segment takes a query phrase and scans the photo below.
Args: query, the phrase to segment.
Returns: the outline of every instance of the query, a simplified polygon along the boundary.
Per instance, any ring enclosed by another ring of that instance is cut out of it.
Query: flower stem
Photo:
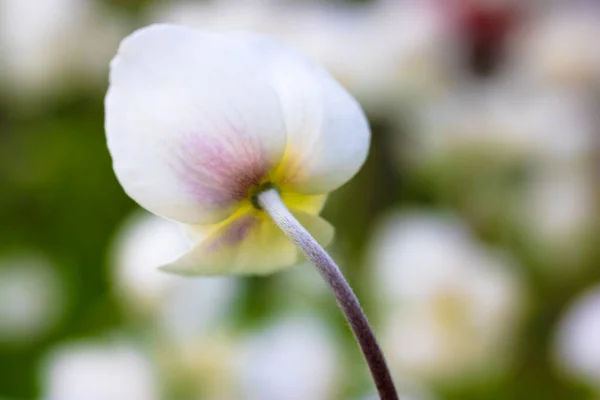
[[[373,332],[355,294],[346,281],[338,266],[328,254],[290,212],[283,202],[277,190],[269,189],[257,195],[258,203],[279,227],[317,268],[319,272],[332,289],[338,304],[348,322],[368,364],[381,400],[398,400],[398,396],[384,357]]]

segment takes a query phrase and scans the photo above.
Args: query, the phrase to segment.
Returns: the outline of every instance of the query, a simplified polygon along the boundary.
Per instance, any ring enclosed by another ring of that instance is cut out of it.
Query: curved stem
[[[257,195],[258,203],[279,227],[317,268],[319,272],[332,289],[338,304],[351,327],[354,335],[359,344],[367,362],[376,385],[381,400],[399,400],[396,390],[384,357],[366,317],[355,295],[345,279],[339,268],[328,254],[290,212],[283,202],[277,190],[269,189]]]

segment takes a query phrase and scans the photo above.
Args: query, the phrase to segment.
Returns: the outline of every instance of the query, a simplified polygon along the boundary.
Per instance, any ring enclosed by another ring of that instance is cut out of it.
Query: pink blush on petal
[[[232,247],[242,242],[252,232],[252,228],[256,227],[258,219],[250,215],[241,217],[233,221],[222,230],[216,233],[218,236],[216,240],[207,244],[206,251],[209,252],[214,252],[226,247]]]
[[[267,174],[271,167],[270,162],[262,155],[262,151],[241,138],[235,142],[227,136],[221,138],[207,137],[200,137],[200,135],[191,135],[179,151],[180,159],[178,171],[182,180],[193,195],[202,203],[217,206],[227,206],[240,201],[246,198],[251,188],[260,184]]]

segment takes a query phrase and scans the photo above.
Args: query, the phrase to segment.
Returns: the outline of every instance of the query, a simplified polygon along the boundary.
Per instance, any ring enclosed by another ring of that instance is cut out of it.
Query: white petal
[[[159,266],[177,259],[182,254],[189,250],[192,245],[186,237],[181,224],[162,218],[141,210],[136,210],[122,224],[114,241],[111,257],[114,277],[114,285],[117,296],[126,304],[127,308],[143,314],[154,312],[158,305],[165,304],[165,299],[180,280],[158,270]]]
[[[33,343],[42,338],[53,330],[60,321],[64,313],[67,302],[66,291],[55,266],[45,256],[26,253],[3,256],[0,260],[0,342],[9,344],[16,343]]]
[[[570,376],[589,383],[600,390],[600,285],[595,285],[579,296],[563,318],[560,324],[555,340],[555,358],[561,370]]]
[[[83,399],[96,400],[155,400],[159,398],[156,374],[148,358],[134,344],[124,342],[97,341],[99,342],[71,342],[54,349],[42,360],[41,375],[43,391],[42,400],[79,400]]]
[[[337,343],[332,338],[327,325],[314,317],[299,315],[282,319],[273,324],[242,339],[237,363],[235,367],[237,379],[243,398],[249,400],[322,400],[336,398],[335,393],[341,373]]]
[[[210,223],[222,220],[233,212],[239,200],[246,197],[249,186],[258,182],[281,158],[285,145],[285,126],[277,93],[259,77],[264,73],[260,61],[241,40],[231,37],[208,34],[193,29],[168,25],[154,25],[136,32],[122,42],[118,54],[111,64],[110,86],[106,101],[106,131],[117,177],[129,195],[140,204],[154,213],[186,223]]]
[[[246,36],[249,45],[256,51],[261,53],[266,66],[267,78],[276,90],[281,100],[287,131],[287,144],[284,171],[285,186],[303,193],[325,193],[335,189],[351,179],[365,161],[368,151],[370,139],[370,132],[367,120],[360,106],[353,97],[320,66],[297,52],[278,43],[258,36]]]

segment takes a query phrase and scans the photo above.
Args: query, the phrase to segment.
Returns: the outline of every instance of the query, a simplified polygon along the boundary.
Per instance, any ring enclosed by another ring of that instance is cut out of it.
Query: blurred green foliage
[[[68,307],[65,317],[50,334],[38,341],[18,345],[0,342],[0,395],[18,399],[30,399],[39,395],[38,361],[53,345],[72,339],[94,337],[117,328],[130,329],[129,322],[113,296],[107,263],[107,247],[118,225],[136,205],[125,194],[114,176],[104,134],[103,98],[105,83],[72,88],[31,110],[15,101],[4,90],[0,99],[0,257],[19,252],[42,252],[53,261],[64,280]],[[600,279],[597,261],[600,255],[596,240],[592,240],[582,265],[570,266],[586,272],[573,279],[547,280],[543,272],[546,267],[524,242],[519,231],[509,224],[504,205],[512,203],[506,197],[527,178],[527,166],[508,169],[488,163],[489,159],[465,159],[466,165],[430,166],[441,174],[401,168],[389,145],[392,136],[401,141],[404,134],[382,117],[372,121],[373,141],[368,162],[353,180],[331,196],[323,214],[337,229],[337,250],[343,257],[345,274],[377,327],[378,315],[373,293],[369,292],[369,277],[365,254],[370,233],[385,211],[396,208],[425,207],[455,210],[469,222],[479,237],[490,243],[510,249],[525,267],[524,276],[531,302],[517,346],[518,356],[516,364],[509,374],[484,384],[440,388],[441,398],[452,400],[538,399],[592,399],[593,395],[585,388],[559,377],[548,358],[551,336],[559,318],[574,295]],[[237,320],[240,327],[246,327],[277,313],[285,313],[285,303],[277,299],[277,276],[246,278]],[[331,321],[351,358],[357,379],[349,380],[347,393],[358,394],[370,385],[360,354],[332,299],[328,304],[317,304],[318,311]],[[133,20],[148,2],[109,0],[107,4]],[[474,203],[490,205],[488,209],[473,207]],[[483,175],[479,169],[484,164],[490,172]]]

